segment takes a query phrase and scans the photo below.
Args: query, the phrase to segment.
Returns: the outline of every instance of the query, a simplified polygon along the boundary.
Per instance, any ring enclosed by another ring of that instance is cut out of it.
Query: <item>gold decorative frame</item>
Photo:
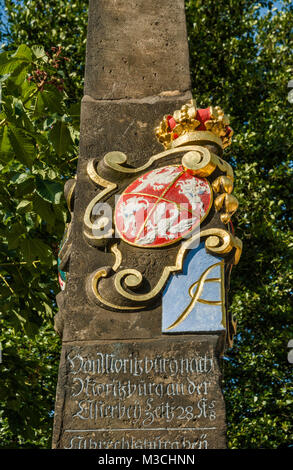
[[[182,160],[182,165],[192,171],[194,175],[201,177],[206,177],[212,174],[216,168],[220,169],[226,176],[230,183],[229,190],[231,192],[233,188],[233,179],[234,179],[232,167],[225,161],[207,149],[201,146],[191,145],[167,150],[151,157],[145,165],[137,168],[130,168],[123,166],[127,161],[127,157],[124,153],[116,151],[107,153],[103,160],[105,166],[117,172],[132,175],[140,173],[149,168],[152,164],[172,155],[177,154],[184,153]],[[104,188],[98,195],[94,197],[87,207],[84,216],[84,236],[91,245],[98,246],[104,245],[113,232],[105,234],[101,237],[93,235],[94,225],[91,220],[92,210],[96,204],[117,189],[117,184],[109,181],[101,177],[98,173],[96,167],[97,163],[97,159],[91,159],[87,166],[87,173],[90,179],[96,184]],[[103,223],[107,224],[106,219]],[[219,210],[224,206],[222,205]]]
[[[158,281],[148,293],[139,293],[135,292],[141,284],[143,279],[141,272],[136,269],[122,267],[122,254],[115,239],[111,238],[113,234],[113,227],[103,236],[93,235],[93,229],[98,220],[92,221],[92,212],[95,204],[112,196],[117,189],[119,185],[100,176],[99,171],[113,171],[113,179],[122,173],[129,176],[141,174],[153,165],[163,163],[166,158],[171,156],[178,157],[182,156],[181,161],[184,168],[189,170],[194,175],[205,178],[211,176],[215,171],[217,176],[212,182],[212,187],[215,194],[214,204],[216,211],[220,211],[220,217],[223,224],[227,224],[238,205],[236,198],[231,195],[233,188],[233,169],[228,163],[205,147],[197,145],[186,145],[186,146],[169,149],[153,156],[143,165],[137,168],[126,167],[127,157],[124,153],[116,151],[107,153],[97,169],[97,159],[91,159],[88,164],[87,171],[89,178],[96,184],[103,188],[101,192],[95,196],[87,206],[84,216],[84,237],[89,244],[99,247],[109,244],[111,252],[115,255],[115,261],[112,267],[108,266],[99,269],[90,275],[87,282],[87,289],[91,298],[105,307],[120,311],[137,311],[147,308],[157,297],[162,291],[171,273],[181,271],[186,251],[191,247],[194,241],[200,239],[205,240],[206,250],[212,254],[224,257],[230,254],[230,263],[238,264],[242,249],[242,242],[228,230],[224,228],[209,228],[198,231],[194,230],[188,239],[180,242],[175,263],[164,267]],[[121,303],[113,302],[113,295],[111,300],[105,297],[105,293],[100,281],[111,278],[116,298],[121,298]],[[102,226],[112,222],[103,217]],[[155,251],[157,247],[152,247]]]
[[[226,230],[214,228],[216,229],[209,229],[198,232],[182,243],[178,251],[175,264],[165,267],[158,282],[152,290],[146,294],[136,294],[128,292],[123,286],[123,282],[130,288],[138,288],[142,281],[142,276],[141,272],[135,269],[128,268],[118,271],[122,258],[120,250],[118,248],[117,244],[113,245],[112,250],[116,257],[115,263],[112,268],[103,268],[99,269],[92,274],[89,279],[88,288],[90,295],[106,306],[114,309],[127,311],[130,310],[139,310],[147,307],[149,302],[156,298],[165,286],[171,272],[178,272],[182,270],[184,258],[187,250],[192,243],[200,238],[206,239],[205,244],[206,250],[216,255],[221,256],[229,253],[235,248],[233,264],[237,264],[241,255],[242,247],[242,242]],[[118,305],[111,302],[103,297],[99,290],[99,281],[103,278],[110,276],[112,271],[114,271],[114,284],[116,291],[123,297],[136,305]]]

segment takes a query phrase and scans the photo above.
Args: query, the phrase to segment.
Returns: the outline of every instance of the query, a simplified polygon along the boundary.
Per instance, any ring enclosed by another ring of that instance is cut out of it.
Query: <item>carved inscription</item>
[[[215,401],[208,398],[210,382],[204,380],[196,383],[194,378],[203,373],[208,374],[212,372],[214,361],[206,356],[200,358],[184,359],[169,359],[158,357],[151,359],[147,355],[144,359],[116,357],[112,354],[103,354],[97,351],[97,359],[86,359],[78,354],[68,356],[71,368],[73,386],[72,397],[79,397],[77,412],[72,416],[84,421],[92,420],[101,422],[105,418],[120,420],[126,419],[136,425],[149,426],[162,417],[166,423],[188,421],[202,417],[206,418],[211,421],[216,418],[215,409]],[[195,406],[188,406],[172,405],[168,398],[187,395],[196,396]],[[150,372],[154,372],[154,381],[142,380],[141,377]],[[173,380],[168,383],[160,380],[161,374],[166,374]],[[101,379],[104,375],[108,376],[108,381],[104,383]],[[129,403],[129,398],[135,398],[134,402]],[[162,402],[158,404],[156,398],[160,398]],[[123,376],[131,378],[123,381]],[[141,402],[140,397],[144,397],[146,399]]]
[[[149,450],[158,449],[207,449],[208,447],[207,434],[203,434],[197,439],[191,440],[183,437],[176,440],[171,438],[165,439],[160,436],[156,436],[149,439],[144,437],[143,439],[132,436],[129,438],[122,437],[121,439],[117,439],[109,440],[85,437],[81,435],[70,437],[69,446],[65,449],[151,449]]]
[[[64,436],[64,448],[127,449],[172,449],[209,448],[209,437],[217,430],[218,385],[215,379],[215,359],[209,351],[202,354],[190,351],[186,354],[180,349],[164,355],[153,349],[144,348],[140,351],[130,351],[129,347],[118,347],[113,346],[109,352],[96,346],[89,351],[77,348],[69,349],[66,358],[66,368],[69,377],[67,391],[70,395],[70,413],[66,413]]]

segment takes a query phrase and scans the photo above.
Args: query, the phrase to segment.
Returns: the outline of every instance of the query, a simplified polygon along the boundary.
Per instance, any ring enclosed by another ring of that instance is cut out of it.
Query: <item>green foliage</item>
[[[244,249],[240,263],[233,269],[230,296],[230,308],[238,322],[238,333],[232,349],[227,352],[223,365],[229,441],[230,448],[275,448],[289,446],[289,421],[292,398],[289,389],[292,367],[287,361],[287,344],[293,333],[290,326],[292,281],[292,219],[290,201],[292,190],[292,152],[293,106],[287,101],[287,85],[293,74],[291,29],[293,24],[292,7],[288,1],[276,2],[278,8],[274,10],[274,2],[245,0],[185,0],[189,38],[193,93],[199,106],[219,105],[231,114],[231,124],[235,132],[233,144],[226,157],[235,169],[236,184],[235,193],[241,205],[233,220],[237,234],[243,241]],[[6,42],[5,51],[0,56],[0,79],[2,86],[0,125],[1,174],[0,199],[1,298],[0,337],[3,349],[3,361],[1,365],[1,447],[50,447],[53,406],[59,357],[59,342],[52,330],[52,316],[56,312],[55,297],[57,290],[56,248],[61,239],[67,214],[62,193],[63,182],[73,174],[78,142],[79,108],[83,85],[87,5],[82,1],[4,0],[7,8],[8,27],[1,30],[1,40]]]
[[[12,45],[26,44],[32,46],[36,44],[41,44],[46,51],[50,51],[51,47],[62,46],[62,50],[64,55],[75,59],[66,63],[62,70],[64,74],[64,78],[67,94],[74,101],[80,99],[82,94],[84,73],[86,39],[88,6],[88,2],[81,0],[28,0],[24,1],[20,0],[3,0],[7,9],[7,17],[8,23],[6,31],[2,31],[1,42],[8,42],[9,47]]]
[[[198,105],[208,106],[213,103],[221,106],[231,114],[231,124],[235,132],[232,148],[225,152],[226,157],[235,169],[235,194],[239,201],[239,209],[233,220],[237,235],[244,242],[243,253],[239,265],[233,269],[230,296],[230,309],[238,321],[238,335],[231,350],[227,351],[224,366],[225,394],[227,411],[229,447],[234,448],[273,448],[290,445],[290,410],[292,412],[292,394],[289,387],[293,369],[287,360],[287,346],[289,339],[293,337],[292,324],[292,305],[289,298],[292,293],[292,186],[292,158],[293,106],[287,100],[289,80],[293,78],[292,42],[293,11],[291,2],[278,2],[279,8],[274,10],[272,2],[235,1],[197,1],[191,0],[186,3],[194,96],[198,98]],[[213,3],[213,15],[209,14]]]
[[[1,331],[1,339],[3,350],[2,356],[1,373],[0,404],[4,403],[0,410],[1,425],[0,430],[0,448],[47,448],[52,432],[52,410],[53,402],[52,398],[55,394],[60,352],[60,341],[50,325],[41,329],[36,338],[29,338],[21,332],[7,327]]]
[[[62,65],[68,63],[61,49],[56,47],[48,53],[40,46],[21,45],[16,49],[0,53],[0,68],[2,91],[0,118],[0,169],[0,251],[1,255],[0,276],[0,322],[1,330],[0,339],[3,350],[1,369],[1,388],[0,401],[2,405],[1,418],[3,425],[0,444],[5,447],[10,440],[16,446],[46,446],[50,437],[48,433],[52,420],[53,398],[55,393],[58,358],[57,350],[58,340],[53,332],[52,323],[56,295],[58,291],[56,250],[63,234],[68,211],[62,194],[65,180],[72,176],[78,148],[78,125],[76,115],[72,118],[68,112],[68,96],[64,90]]]

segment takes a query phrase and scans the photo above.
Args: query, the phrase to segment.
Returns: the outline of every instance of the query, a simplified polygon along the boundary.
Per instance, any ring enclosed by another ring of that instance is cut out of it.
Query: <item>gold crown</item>
[[[166,149],[179,146],[197,140],[206,140],[218,144],[223,150],[230,145],[233,131],[229,126],[229,116],[225,115],[222,109],[218,106],[201,109],[197,108],[194,99],[190,102],[182,106],[180,110],[176,110],[172,116],[166,114],[160,124],[155,130],[156,138],[162,143]]]

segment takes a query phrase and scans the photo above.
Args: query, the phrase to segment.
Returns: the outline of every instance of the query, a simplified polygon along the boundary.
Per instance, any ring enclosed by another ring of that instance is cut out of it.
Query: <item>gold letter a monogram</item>
[[[192,311],[194,307],[197,302],[212,305],[224,306],[224,261],[221,261],[210,266],[204,271],[198,280],[191,285],[189,289],[189,293],[191,300],[189,304],[177,319],[166,330],[170,330],[174,328],[184,321]],[[216,282],[221,283],[221,300],[210,300],[200,299],[205,283],[209,283],[211,282]],[[222,267],[221,268],[221,277],[217,278],[212,278],[206,279],[209,273],[218,266]],[[222,307],[223,314],[222,323],[225,327],[225,319],[224,310]]]

